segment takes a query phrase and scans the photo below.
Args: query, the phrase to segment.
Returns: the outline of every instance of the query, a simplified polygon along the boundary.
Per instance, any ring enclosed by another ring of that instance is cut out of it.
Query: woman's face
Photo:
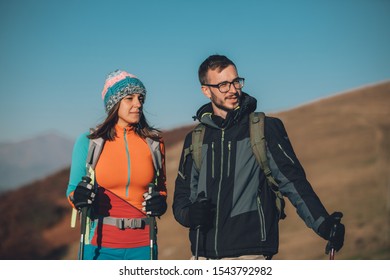
[[[120,101],[120,103],[118,111],[118,122],[117,124],[123,127],[139,123],[142,112],[142,109],[144,100],[144,96],[140,94],[133,94],[125,97]]]

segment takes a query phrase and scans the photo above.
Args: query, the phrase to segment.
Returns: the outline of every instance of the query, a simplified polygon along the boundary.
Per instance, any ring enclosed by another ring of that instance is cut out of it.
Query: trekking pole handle
[[[86,230],[86,218],[88,210],[90,206],[85,206],[80,209],[81,217],[81,223],[80,227],[81,234],[81,238],[83,238]],[[82,181],[88,184],[91,182],[91,178],[87,176],[83,176],[82,179]]]
[[[329,240],[330,244],[330,253],[329,258],[330,260],[334,260],[335,253],[335,249],[332,243]],[[332,225],[330,236],[331,238],[334,237],[335,234],[337,230],[338,224],[340,223],[340,219],[338,222],[338,223],[333,224],[333,227]]]
[[[150,260],[154,260],[154,247],[155,235],[155,231],[156,223],[155,218],[150,215],[148,215],[150,219],[150,223],[149,228],[150,226],[149,233],[149,239],[150,245],[149,243],[150,253]],[[153,183],[149,183],[148,188],[148,193],[151,195],[153,191],[155,186]]]
[[[80,223],[80,236],[79,255],[79,260],[83,260],[84,256],[85,237],[86,231],[87,216],[89,208],[89,206],[85,206],[80,209],[81,220]],[[88,184],[91,182],[91,178],[87,176],[83,176],[82,179],[82,181]]]
[[[328,241],[326,253],[330,252],[329,253],[329,258],[330,260],[334,260],[335,253],[335,249],[332,242],[331,241],[335,235],[337,231],[338,226],[341,222],[342,215],[340,216],[335,217],[335,222],[332,227],[330,233],[329,241]]]
[[[154,188],[154,184],[152,183],[151,182],[148,186],[148,193],[151,194],[152,193]]]
[[[196,237],[195,260],[198,260],[199,258],[198,254],[199,248],[199,241],[200,231],[202,227],[202,225],[199,225],[195,227],[196,233]],[[196,200],[196,202],[200,203],[201,204],[207,201],[207,199],[204,195],[204,192],[203,194],[198,196]]]

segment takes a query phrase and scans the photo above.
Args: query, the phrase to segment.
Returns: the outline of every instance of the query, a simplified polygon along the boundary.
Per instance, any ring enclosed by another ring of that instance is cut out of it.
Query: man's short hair
[[[226,56],[222,55],[211,55],[201,64],[199,68],[198,73],[199,80],[201,84],[206,84],[208,83],[207,78],[207,72],[210,70],[214,70],[216,69],[220,72],[226,68],[230,65],[232,65],[236,68],[235,64],[229,59]]]

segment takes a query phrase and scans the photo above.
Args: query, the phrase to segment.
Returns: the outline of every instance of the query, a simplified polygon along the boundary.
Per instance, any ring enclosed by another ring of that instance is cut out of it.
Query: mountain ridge
[[[15,142],[3,142],[0,146],[0,177],[1,179],[0,192],[15,188],[41,178],[70,165],[73,141],[53,131],[51,131],[34,137]]]

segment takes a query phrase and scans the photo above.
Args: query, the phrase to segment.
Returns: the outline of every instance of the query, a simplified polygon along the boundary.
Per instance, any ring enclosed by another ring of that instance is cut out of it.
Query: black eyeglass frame
[[[231,82],[226,81],[216,84],[202,84],[202,86],[207,86],[211,87],[218,88],[218,90],[222,93],[227,93],[230,89],[232,84],[236,90],[241,89],[244,87],[245,78],[239,77],[238,77]],[[220,87],[228,84],[230,85],[226,91],[221,91]],[[242,86],[238,88],[233,84],[237,82]]]

